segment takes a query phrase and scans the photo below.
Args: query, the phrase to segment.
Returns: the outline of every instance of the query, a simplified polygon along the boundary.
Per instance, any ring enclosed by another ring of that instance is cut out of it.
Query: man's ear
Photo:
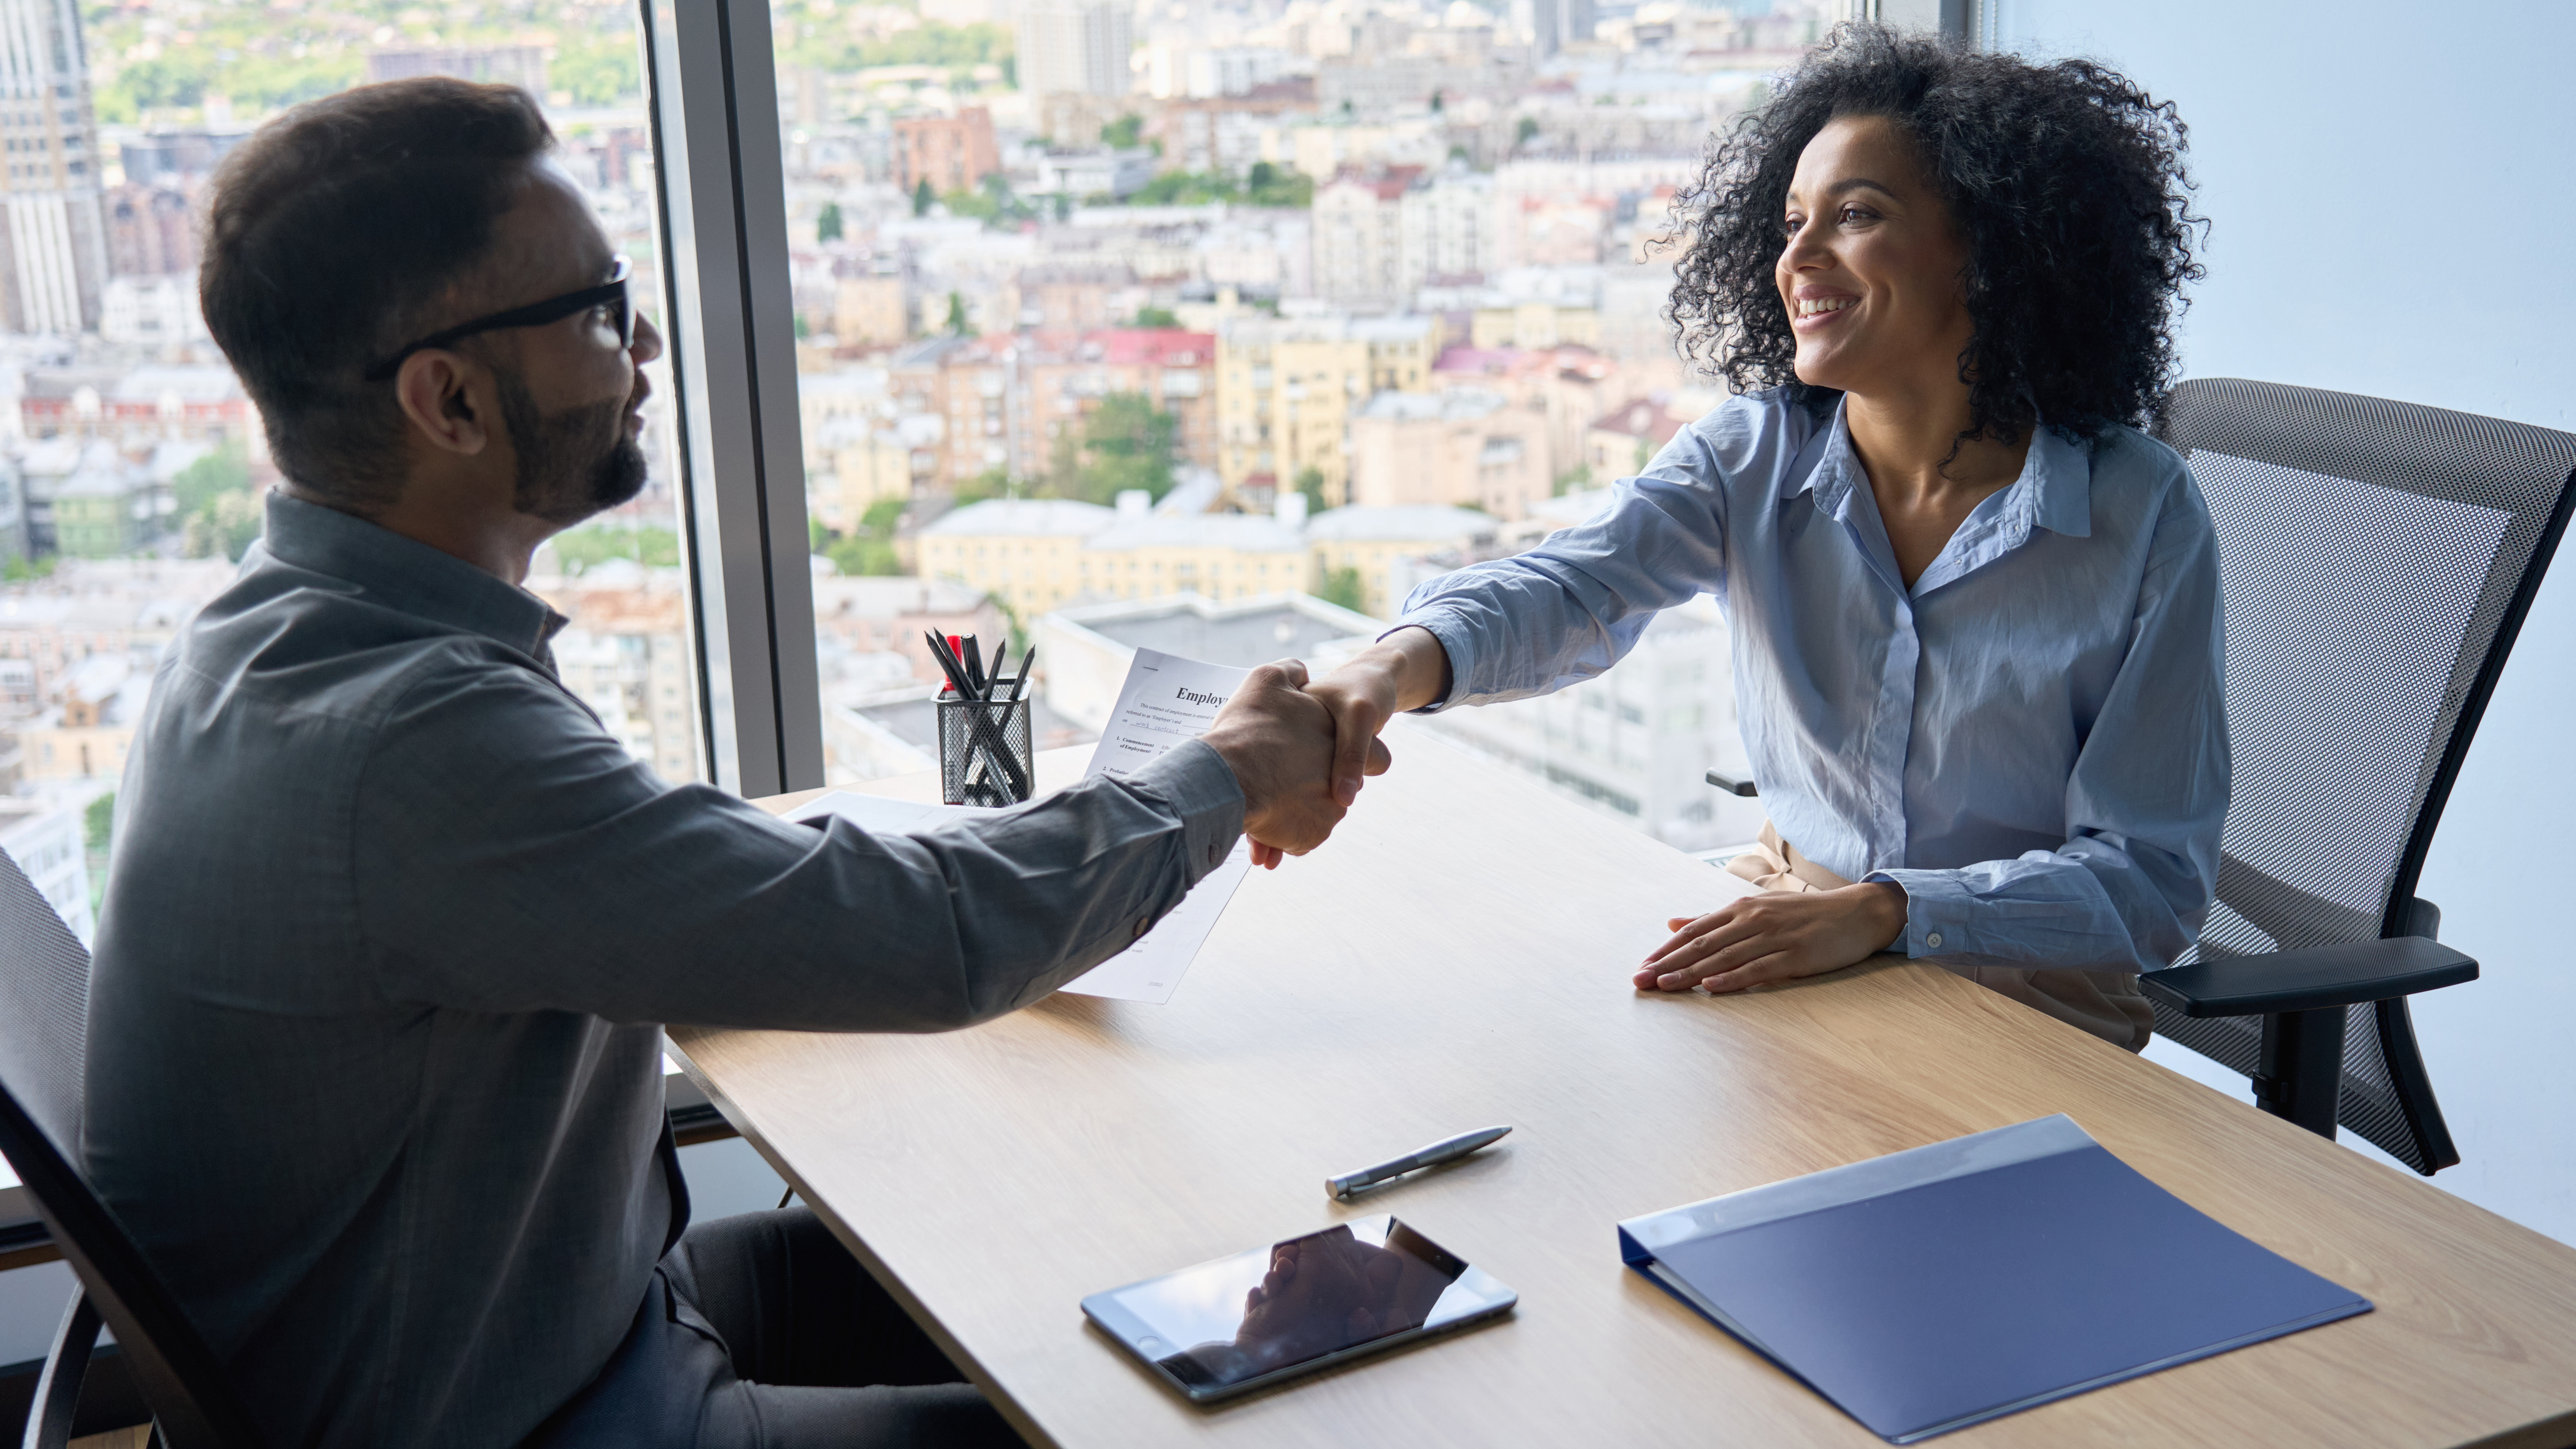
[[[489,443],[492,414],[489,373],[448,351],[432,348],[406,358],[395,378],[397,400],[412,429],[437,448],[467,456],[480,454]]]

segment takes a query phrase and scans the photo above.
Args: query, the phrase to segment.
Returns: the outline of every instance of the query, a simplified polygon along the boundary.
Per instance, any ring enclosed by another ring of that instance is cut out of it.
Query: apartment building
[[[1551,495],[1553,481],[1547,416],[1541,408],[1515,404],[1499,392],[1459,387],[1441,392],[1380,391],[1352,419],[1352,470],[1348,502],[1365,507],[1436,505],[1478,509],[1496,519],[1519,520]]]
[[[1097,411],[1103,399],[1116,394],[1139,394],[1175,419],[1175,441],[1182,461],[1212,468],[1218,463],[1218,408],[1215,382],[1217,339],[1213,334],[1174,329],[1107,328],[1080,332],[1042,332],[1023,335],[1019,347],[1012,409],[1013,453],[1025,471],[1041,467],[1051,458],[1054,438]]]
[[[1271,516],[1242,514],[1167,515],[1150,512],[1141,493],[1122,495],[1118,519],[1085,540],[1076,560],[1081,593],[1092,598],[1153,599],[1176,593],[1197,593],[1219,602],[1308,589],[1307,546],[1294,524]]]
[[[909,194],[925,181],[936,195],[974,191],[985,177],[1002,169],[991,114],[985,106],[961,107],[954,116],[930,115],[904,118],[893,121],[894,147],[898,184]]]
[[[1082,550],[1088,539],[1118,520],[1112,508],[1062,499],[987,500],[954,510],[920,531],[917,537],[918,573],[925,579],[955,580],[989,593],[1025,621],[1076,598],[1083,589]]]
[[[1218,471],[1228,490],[1293,489],[1309,468],[1321,479],[1322,499],[1329,508],[1347,502],[1350,415],[1371,395],[1384,389],[1419,390],[1436,359],[1437,325],[1426,317],[1278,319],[1255,315],[1229,318],[1218,335]]]
[[[1512,766],[1609,819],[1649,833],[1683,850],[1701,850],[1748,839],[1762,826],[1762,802],[1725,795],[1706,784],[1706,770],[1723,762],[1742,767],[1725,626],[1706,595],[1657,614],[1625,658],[1607,673],[1548,695],[1481,708],[1443,711],[1424,723],[1487,757]]]
[[[1030,95],[1074,94],[1109,97],[1125,95],[1131,88],[1130,55],[1134,48],[1132,7],[1109,0],[1026,0],[1018,12],[1016,49],[1019,89]]]
[[[1393,620],[1406,596],[1422,579],[1498,552],[1497,522],[1490,516],[1463,508],[1415,505],[1411,506],[1351,506],[1327,510],[1308,519],[1302,529],[1316,586],[1323,587],[1338,570],[1354,571],[1360,584],[1360,611],[1378,620]]]
[[[1330,302],[1352,307],[1393,307],[1403,304],[1409,292],[1405,270],[1403,199],[1422,177],[1422,167],[1392,166],[1360,171],[1347,169],[1316,189],[1312,209],[1313,278],[1318,295]]]
[[[1692,419],[1669,411],[1663,397],[1636,399],[1609,410],[1586,430],[1587,467],[1593,486],[1606,486],[1618,478],[1636,475]]]
[[[1161,103],[1147,120],[1143,135],[1163,145],[1163,165],[1188,172],[1220,172],[1241,178],[1259,161],[1274,160],[1275,140],[1264,146],[1281,128],[1313,121],[1317,113],[1312,77],[1290,77],[1256,85],[1239,94],[1231,92],[1172,99]]]
[[[1009,339],[945,337],[928,338],[896,351],[888,364],[889,385],[898,413],[939,417],[943,426],[927,481],[941,488],[953,488],[961,481],[1010,465],[1006,412],[1011,360]]]

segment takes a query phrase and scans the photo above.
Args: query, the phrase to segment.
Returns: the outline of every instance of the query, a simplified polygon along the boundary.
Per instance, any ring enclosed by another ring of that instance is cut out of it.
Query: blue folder
[[[1624,1261],[1883,1437],[1902,1445],[2181,1363],[2370,1311],[2368,1300],[2261,1247],[2187,1205],[2112,1155],[2061,1114],[1828,1170],[1620,1223]]]

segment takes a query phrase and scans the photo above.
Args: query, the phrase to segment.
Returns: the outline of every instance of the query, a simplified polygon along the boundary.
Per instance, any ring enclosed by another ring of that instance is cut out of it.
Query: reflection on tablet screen
[[[1480,1305],[1481,1299],[1444,1306],[1441,1300],[1467,1266],[1392,1218],[1378,1218],[1288,1240],[1124,1290],[1115,1298],[1165,1342],[1194,1345],[1158,1361],[1174,1377],[1191,1386],[1223,1386],[1241,1382],[1376,1340],[1441,1324]]]

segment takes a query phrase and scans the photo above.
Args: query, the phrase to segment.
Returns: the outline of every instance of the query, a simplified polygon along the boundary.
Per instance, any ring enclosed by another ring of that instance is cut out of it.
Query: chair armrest
[[[2141,975],[2142,991],[2194,1018],[2258,1015],[2339,1007],[2415,994],[2477,979],[2478,963],[2455,950],[2420,936],[2404,936],[2283,952],[2225,957]]]
[[[1715,768],[1706,770],[1706,779],[1709,784],[1744,799],[1758,797],[1757,783],[1749,777],[1738,779]]]

